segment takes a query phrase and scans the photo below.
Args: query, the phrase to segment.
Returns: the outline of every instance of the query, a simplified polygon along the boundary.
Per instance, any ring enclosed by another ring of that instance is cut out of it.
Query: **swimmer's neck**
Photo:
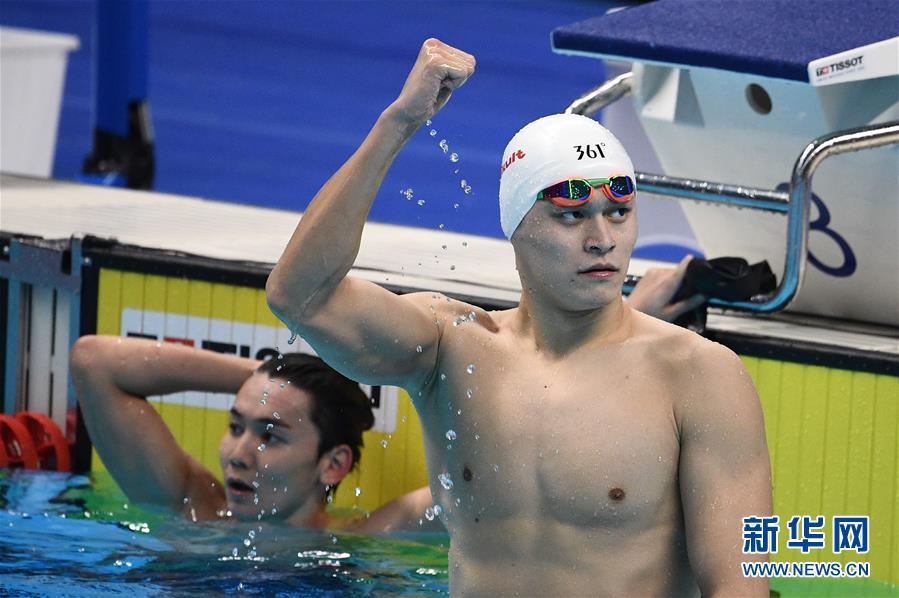
[[[629,337],[631,328],[631,310],[619,296],[607,304],[594,310],[575,312],[561,310],[556,307],[533,299],[523,292],[520,306],[514,311],[513,328],[518,335],[531,339],[536,350],[556,358],[561,358],[578,349],[588,345],[600,346],[623,342]]]

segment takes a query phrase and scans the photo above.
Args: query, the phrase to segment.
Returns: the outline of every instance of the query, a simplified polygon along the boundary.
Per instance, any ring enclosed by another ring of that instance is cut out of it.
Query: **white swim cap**
[[[539,192],[549,186],[568,179],[593,179],[625,174],[635,179],[632,163],[623,146],[611,132],[591,118],[573,114],[557,114],[541,118],[526,125],[511,140],[504,150],[499,194],[501,225],[506,237],[510,238],[534,203]]]

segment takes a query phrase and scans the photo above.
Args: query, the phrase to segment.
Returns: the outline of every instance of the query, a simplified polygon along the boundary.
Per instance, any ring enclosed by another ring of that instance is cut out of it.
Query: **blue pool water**
[[[105,473],[89,477],[57,473],[0,470],[0,595],[23,596],[179,596],[183,595],[362,596],[448,595],[446,534],[416,534],[379,538],[286,528],[281,526],[222,523],[193,524],[171,515],[152,512],[131,505]]]

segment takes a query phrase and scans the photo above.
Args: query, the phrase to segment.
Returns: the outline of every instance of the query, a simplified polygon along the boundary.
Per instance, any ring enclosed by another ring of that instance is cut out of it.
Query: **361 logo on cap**
[[[601,146],[605,144],[597,143],[598,144],[578,145],[572,146],[578,154],[578,160],[582,160],[585,156],[589,158],[594,159],[598,157],[605,158],[605,156]]]
[[[515,162],[524,158],[526,155],[523,151],[519,149],[511,154],[509,158],[507,158],[501,166],[501,174],[505,172],[505,170]]]

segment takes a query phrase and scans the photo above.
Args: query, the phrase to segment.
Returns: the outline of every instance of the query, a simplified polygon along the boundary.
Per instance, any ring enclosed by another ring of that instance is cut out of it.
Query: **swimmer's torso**
[[[624,343],[574,352],[558,360],[523,345],[505,324],[508,312],[489,314],[498,327],[496,332],[476,320],[445,328],[441,341],[437,382],[417,400],[424,427],[432,489],[444,511],[444,520],[451,533],[451,588],[454,594],[669,595],[699,594],[687,559],[678,483],[679,437],[675,413],[676,395],[685,389],[674,363],[692,341],[686,332],[638,314],[632,336]]]

